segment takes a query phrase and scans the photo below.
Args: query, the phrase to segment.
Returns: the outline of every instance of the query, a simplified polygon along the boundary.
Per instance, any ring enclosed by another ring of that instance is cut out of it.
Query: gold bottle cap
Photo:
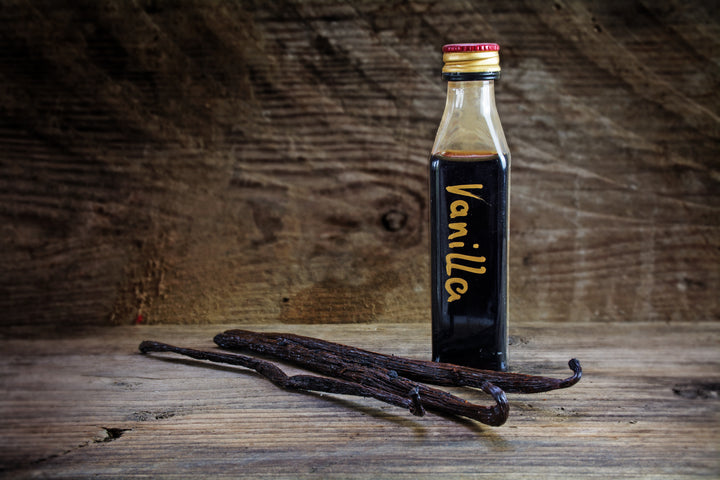
[[[500,71],[499,56],[499,45],[494,43],[467,43],[463,44],[449,44],[442,47],[444,65],[442,71],[444,73],[488,73]]]

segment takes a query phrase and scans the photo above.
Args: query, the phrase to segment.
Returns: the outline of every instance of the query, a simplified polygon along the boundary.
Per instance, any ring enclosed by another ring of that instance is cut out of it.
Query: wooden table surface
[[[242,478],[643,478],[717,478],[720,473],[720,323],[583,323],[561,324],[516,322],[512,325],[511,368],[515,371],[556,376],[568,376],[567,361],[574,356],[583,361],[584,380],[570,389],[534,395],[508,394],[512,411],[506,425],[494,428],[466,420],[428,414],[422,418],[372,399],[283,391],[250,371],[184,359],[170,355],[144,356],[136,352],[140,340],[150,339],[192,347],[213,349],[212,335],[232,326],[146,326],[101,328],[32,338],[26,332],[4,330],[1,340],[0,386],[0,476],[11,478]],[[255,329],[311,335],[384,352],[420,358],[429,357],[429,325],[414,324],[359,324],[351,325],[265,325]],[[480,392],[456,388],[465,399],[488,402]]]

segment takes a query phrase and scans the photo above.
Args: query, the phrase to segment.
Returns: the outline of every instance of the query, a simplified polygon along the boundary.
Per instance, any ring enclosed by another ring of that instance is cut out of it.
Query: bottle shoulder
[[[432,149],[432,153],[447,152],[470,152],[482,156],[486,152],[507,154],[509,150],[503,129],[496,111],[492,111],[487,115],[481,115],[456,110],[446,111],[440,123]]]

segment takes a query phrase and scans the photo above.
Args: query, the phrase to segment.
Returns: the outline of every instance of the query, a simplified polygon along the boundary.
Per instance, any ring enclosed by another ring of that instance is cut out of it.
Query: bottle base
[[[471,368],[504,372],[508,370],[507,359],[505,355],[499,354],[492,357],[484,356],[475,354],[469,353],[447,354],[433,356],[433,361],[443,363],[466,366]]]

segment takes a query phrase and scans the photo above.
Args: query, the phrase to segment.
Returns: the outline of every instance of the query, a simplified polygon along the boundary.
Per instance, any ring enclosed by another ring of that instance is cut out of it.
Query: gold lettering
[[[485,262],[486,258],[482,256],[474,256],[456,253],[450,253],[445,256],[446,275],[451,276],[454,269],[475,274],[486,274],[486,267],[477,265]],[[469,288],[467,280],[458,277],[447,278],[445,288],[449,295],[448,302],[458,301]],[[480,197],[470,191],[484,188],[482,184],[465,184],[445,187],[448,193],[485,201]],[[464,200],[454,200],[449,207],[449,217],[453,219],[459,217],[467,217],[469,213],[469,203]],[[467,223],[449,223],[449,233],[448,240],[463,238],[468,234]],[[448,243],[448,248],[465,248],[465,242],[458,241]],[[473,249],[477,249],[480,244],[472,244]]]
[[[462,200],[455,200],[450,206],[450,218],[455,218],[459,216],[467,216],[468,210],[469,212],[469,207],[468,203]]]
[[[461,295],[467,292],[468,288],[468,282],[461,278],[449,278],[445,283],[445,289],[450,295],[447,302],[452,302],[461,298]],[[453,289],[453,284],[457,284],[461,285],[456,289]]]
[[[472,189],[482,189],[484,185],[480,184],[468,184],[464,185],[448,186],[446,187],[446,191],[457,195],[466,196],[477,199],[481,198],[465,190]]]
[[[466,226],[468,225],[465,223],[450,223],[449,228],[456,231],[450,235],[449,235],[448,239],[450,240],[458,237],[462,237],[466,235],[467,233]]]
[[[460,270],[472,273],[483,274],[487,271],[485,267],[474,267],[452,263],[452,259],[465,260],[471,262],[484,263],[487,259],[482,256],[479,257],[454,253],[446,255],[446,271],[448,276],[452,275],[452,271],[454,268]]]

